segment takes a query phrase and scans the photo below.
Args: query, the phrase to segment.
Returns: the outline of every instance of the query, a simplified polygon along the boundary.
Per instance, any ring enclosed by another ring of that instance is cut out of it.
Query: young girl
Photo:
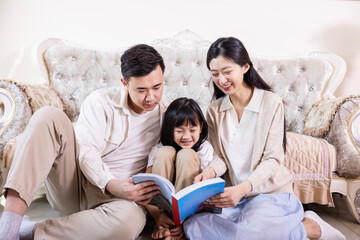
[[[169,105],[164,115],[162,123],[160,138],[160,143],[153,148],[149,155],[147,172],[151,172],[162,176],[168,179],[174,184],[176,192],[192,184],[195,177],[209,164],[213,157],[214,151],[210,143],[206,140],[208,132],[208,126],[206,121],[199,106],[193,99],[183,98],[178,98]],[[175,223],[161,210],[154,206],[149,205],[146,207],[155,220],[156,224],[152,238],[160,238],[168,236],[173,236],[177,238],[182,236],[182,228],[169,229],[169,227]]]
[[[221,215],[206,213],[198,214],[193,216],[184,223],[184,228],[186,235],[189,239],[221,239],[225,233],[227,239],[307,239],[345,239],[341,233],[326,223],[312,211],[304,212],[301,203],[293,193],[292,184],[292,177],[283,164],[286,141],[284,123],[284,108],[281,98],[272,92],[270,88],[256,72],[245,48],[238,39],[231,37],[219,39],[211,45],[207,55],[207,66],[211,72],[215,90],[215,96],[217,100],[210,105],[207,111],[207,119],[209,126],[209,139],[213,146],[215,153],[214,159],[204,171],[195,177],[195,182],[223,175],[226,171],[225,180],[232,186],[225,188],[225,192],[210,198],[207,202],[216,206],[224,208]]]

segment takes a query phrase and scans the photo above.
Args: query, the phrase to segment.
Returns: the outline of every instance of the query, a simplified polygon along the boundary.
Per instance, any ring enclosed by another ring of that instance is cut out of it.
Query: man
[[[118,88],[109,88],[97,90],[88,96],[82,105],[75,131],[66,115],[57,109],[45,107],[35,113],[25,130],[17,148],[4,190],[7,199],[4,211],[0,221],[0,239],[17,239],[21,238],[34,239],[134,239],[139,235],[145,225],[146,213],[142,205],[146,205],[159,190],[151,181],[134,185],[130,176],[144,171],[147,163],[147,156],[159,137],[160,122],[168,104],[166,100],[162,100],[164,63],[159,53],[153,48],[147,45],[141,44],[128,49],[121,57],[122,82],[125,90]],[[52,219],[37,223],[31,222],[27,217],[23,217],[36,192],[45,181],[49,203],[55,209],[68,216],[64,218]]]

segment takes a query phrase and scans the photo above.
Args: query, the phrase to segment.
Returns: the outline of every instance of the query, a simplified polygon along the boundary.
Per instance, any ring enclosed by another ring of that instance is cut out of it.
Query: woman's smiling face
[[[232,61],[227,59],[220,55],[216,58],[212,59],[209,64],[211,73],[212,75],[212,79],[216,86],[227,95],[231,95],[235,93],[239,90],[242,85],[246,84],[244,81],[244,75],[249,69],[249,65],[245,64],[244,66],[240,66],[240,65]]]

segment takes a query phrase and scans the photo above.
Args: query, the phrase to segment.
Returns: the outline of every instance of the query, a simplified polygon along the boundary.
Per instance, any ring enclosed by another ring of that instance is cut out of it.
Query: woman
[[[284,124],[284,109],[281,98],[272,92],[271,89],[257,73],[242,43],[236,38],[231,37],[219,39],[210,46],[207,57],[207,66],[211,72],[215,90],[215,96],[217,100],[210,105],[207,112],[207,119],[209,127],[209,138],[214,148],[215,154],[213,161],[206,167],[202,173],[195,177],[195,182],[223,175],[226,171],[225,179],[230,186],[225,189],[224,193],[217,195],[206,202],[223,208],[223,213],[219,215],[206,213],[195,215],[184,223],[184,228],[188,239],[225,239],[256,239],[346,239],[341,233],[326,223],[313,212],[308,210],[305,214],[300,202],[293,193],[292,184],[292,176],[283,165],[284,153],[286,149],[286,140]]]

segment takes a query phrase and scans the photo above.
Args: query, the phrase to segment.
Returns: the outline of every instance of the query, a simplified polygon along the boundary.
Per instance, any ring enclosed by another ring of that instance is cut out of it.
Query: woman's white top
[[[214,150],[212,146],[208,141],[204,141],[200,146],[198,149],[197,153],[199,157],[201,160],[201,168],[203,171],[205,167],[212,161],[214,154]],[[153,160],[158,149],[159,149],[164,146],[160,143],[153,147],[150,153],[148,158],[148,162],[147,167],[151,167],[153,164]]]
[[[224,116],[224,137],[222,141],[226,154],[232,166],[230,166],[233,170],[233,178],[236,184],[239,184],[247,179],[250,175],[250,169],[255,140],[256,126],[258,116],[264,91],[260,89],[254,88],[253,96],[247,106],[244,108],[242,116],[239,123],[235,109],[232,104],[228,95],[224,97],[224,102],[228,105],[229,109]]]

